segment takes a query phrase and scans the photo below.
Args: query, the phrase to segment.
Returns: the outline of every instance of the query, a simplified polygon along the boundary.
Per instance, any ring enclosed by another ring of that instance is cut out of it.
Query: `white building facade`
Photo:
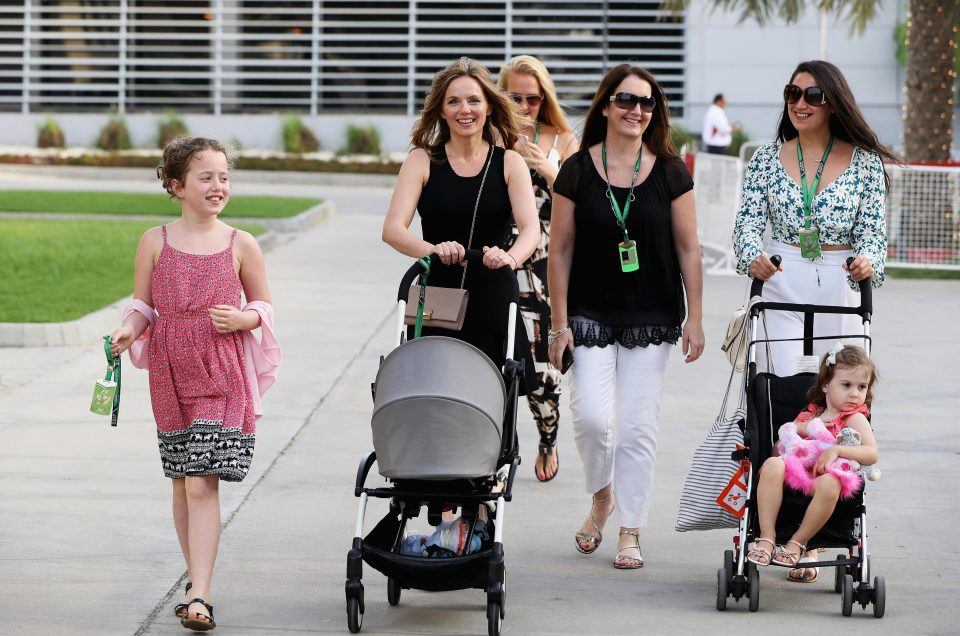
[[[185,118],[192,132],[240,141],[244,147],[280,148],[280,113],[296,112],[317,131],[325,147],[337,147],[347,122],[378,126],[386,150],[402,150],[433,73],[462,54],[478,59],[495,73],[506,58],[523,53],[539,56],[553,73],[561,100],[574,117],[585,109],[605,69],[627,60],[652,70],[664,86],[677,122],[696,133],[714,93],[725,93],[730,121],[739,121],[751,138],[771,138],[781,109],[781,90],[797,62],[820,56],[821,18],[811,9],[797,25],[737,23],[736,15],[710,10],[711,2],[697,0],[678,21],[661,11],[659,2],[388,0],[372,3],[353,0],[26,0],[0,3],[0,145],[34,145],[37,125],[50,112],[65,130],[69,145],[90,145],[111,108],[126,116],[136,145],[151,146],[158,119],[171,109]],[[843,23],[826,27],[827,58],[842,67],[867,118],[887,145],[900,146],[903,69],[895,61],[894,24],[905,19],[906,0],[887,0],[863,36],[851,36]]]

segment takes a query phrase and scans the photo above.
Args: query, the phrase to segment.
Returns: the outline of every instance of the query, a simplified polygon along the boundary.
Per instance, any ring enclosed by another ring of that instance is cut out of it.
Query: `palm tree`
[[[949,161],[952,141],[952,128],[956,75],[953,64],[957,42],[957,23],[960,16],[960,0],[910,0],[907,27],[908,59],[906,77],[907,102],[904,117],[904,161]],[[728,11],[741,10],[741,20],[754,19],[761,25],[775,15],[790,24],[799,18],[807,1],[803,0],[711,0],[715,7]],[[874,17],[881,0],[810,0],[818,10],[841,15],[854,32],[861,33]],[[692,0],[664,0],[662,7],[679,15]]]

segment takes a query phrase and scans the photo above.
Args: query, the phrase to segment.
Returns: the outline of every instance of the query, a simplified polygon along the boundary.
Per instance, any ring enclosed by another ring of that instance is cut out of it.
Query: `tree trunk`
[[[950,161],[956,74],[953,68],[956,35],[955,26],[960,15],[960,0],[910,0],[907,35],[909,55],[906,76],[907,105],[904,124],[904,160],[908,162],[929,161]]]

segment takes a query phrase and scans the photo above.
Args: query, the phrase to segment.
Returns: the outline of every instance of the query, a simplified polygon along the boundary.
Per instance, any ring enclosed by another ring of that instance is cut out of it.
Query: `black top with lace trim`
[[[676,344],[682,334],[680,326],[668,327],[652,326],[630,327],[613,327],[603,325],[593,320],[575,316],[570,319],[570,324],[575,346],[598,347],[602,348],[615,342],[628,349],[666,343]]]
[[[595,321],[606,335],[597,339],[612,338],[625,345],[643,346],[660,341],[675,342],[685,316],[684,288],[673,236],[671,202],[692,189],[694,183],[682,161],[657,157],[649,175],[635,187],[635,197],[627,221],[628,236],[636,242],[640,268],[637,272],[624,273],[621,269],[617,245],[622,239],[622,234],[606,195],[606,182],[598,171],[588,150],[581,150],[564,162],[553,188],[554,195],[560,195],[574,202],[575,241],[568,290],[567,307],[569,316],[579,316]],[[629,189],[613,186],[612,192],[622,204],[629,195]],[[590,342],[589,331],[582,331],[582,343]]]

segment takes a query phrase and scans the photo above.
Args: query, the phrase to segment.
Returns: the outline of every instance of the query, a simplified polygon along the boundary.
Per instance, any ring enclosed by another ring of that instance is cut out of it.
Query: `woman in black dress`
[[[483,266],[469,265],[464,286],[470,293],[462,331],[424,329],[423,333],[456,337],[475,345],[501,367],[505,361],[506,321],[509,290],[501,274],[491,271],[505,267],[514,270],[532,254],[541,237],[529,171],[522,157],[513,150],[504,150],[498,143],[510,148],[516,145],[519,128],[511,103],[495,88],[486,67],[464,56],[436,74],[413,132],[413,149],[403,163],[383,226],[383,240],[401,253],[416,258],[437,253],[443,264],[456,267],[437,267],[429,274],[429,285],[459,288],[463,274],[465,249],[483,249]],[[521,391],[535,387],[536,375],[525,331],[518,315],[514,358],[525,362],[525,376],[521,382]],[[502,249],[514,221],[520,232],[510,250]],[[417,237],[409,228],[416,211],[420,213],[423,238]],[[474,207],[482,185],[471,242],[470,238]]]

